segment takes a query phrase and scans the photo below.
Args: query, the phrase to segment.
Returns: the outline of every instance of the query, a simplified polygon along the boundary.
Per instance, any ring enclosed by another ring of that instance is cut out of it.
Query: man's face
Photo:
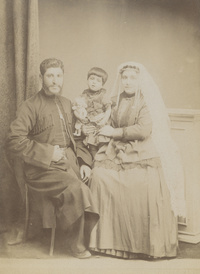
[[[63,72],[61,68],[59,67],[52,67],[47,69],[43,76],[41,75],[42,82],[43,88],[44,89],[46,94],[50,96],[52,95],[56,95],[60,94],[62,89],[63,83]]]
[[[90,89],[91,90],[95,92],[95,91],[99,91],[102,88],[103,84],[102,77],[100,77],[96,75],[90,75],[87,81],[88,83],[88,85]]]

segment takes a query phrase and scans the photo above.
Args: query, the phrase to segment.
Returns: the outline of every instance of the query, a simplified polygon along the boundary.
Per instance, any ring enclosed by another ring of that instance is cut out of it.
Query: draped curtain
[[[38,0],[0,0],[0,67],[0,147],[1,151],[0,168],[0,211],[1,217],[0,224],[2,224],[2,215],[8,224],[12,223],[13,219],[16,214],[17,207],[16,206],[18,199],[19,191],[6,165],[4,156],[5,141],[10,123],[15,118],[16,112],[22,102],[38,91],[38,79],[39,41],[38,18]]]

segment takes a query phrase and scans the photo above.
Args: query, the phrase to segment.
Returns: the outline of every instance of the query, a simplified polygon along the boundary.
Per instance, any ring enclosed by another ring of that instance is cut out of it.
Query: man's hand
[[[55,145],[54,148],[54,150],[52,158],[52,162],[57,162],[63,158],[65,157],[64,152],[64,150],[63,149],[58,146],[60,145]]]
[[[86,165],[82,165],[80,168],[81,180],[82,178],[83,183],[87,183],[89,179],[91,174],[91,170],[89,166]]]

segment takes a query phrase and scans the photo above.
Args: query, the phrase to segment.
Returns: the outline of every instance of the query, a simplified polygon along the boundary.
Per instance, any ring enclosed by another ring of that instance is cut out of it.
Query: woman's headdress
[[[169,190],[170,191],[172,208],[175,214],[181,216],[185,216],[185,210],[184,179],[184,175],[180,157],[177,147],[171,137],[170,130],[170,123],[166,107],[165,106],[158,87],[152,78],[143,65],[135,62],[127,62],[122,64],[118,67],[117,76],[114,87],[112,93],[112,97],[115,97],[117,106],[119,102],[119,96],[123,91],[121,83],[121,75],[125,69],[132,69],[138,72],[139,89],[136,94],[135,99],[135,104],[137,107],[137,102],[142,93],[144,99],[150,113],[152,121],[152,139],[154,143],[160,158],[164,174],[165,179]]]

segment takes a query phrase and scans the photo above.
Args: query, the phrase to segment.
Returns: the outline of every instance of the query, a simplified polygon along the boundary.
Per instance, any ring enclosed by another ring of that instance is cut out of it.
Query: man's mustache
[[[61,89],[61,86],[59,85],[52,85],[48,87],[60,87]]]

